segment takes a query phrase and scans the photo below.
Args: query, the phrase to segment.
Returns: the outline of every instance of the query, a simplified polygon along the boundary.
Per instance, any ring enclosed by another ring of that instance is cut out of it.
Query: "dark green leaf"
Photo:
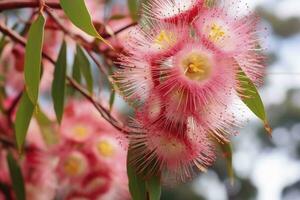
[[[146,200],[147,198],[146,185],[144,180],[138,175],[137,174],[134,168],[129,163],[130,160],[133,152],[129,149],[127,159],[127,171],[129,182],[129,190],[131,194],[132,200]]]
[[[39,87],[41,72],[42,47],[43,43],[44,31],[45,20],[43,16],[44,15],[39,15],[39,16],[36,21],[34,21],[30,28],[28,35],[28,39],[26,47],[25,58],[25,68],[24,66],[25,73],[25,77],[26,89],[29,97],[33,104],[37,104],[38,95],[39,91]]]
[[[10,173],[11,180],[12,182],[12,186],[17,200],[26,200],[25,191],[24,181],[21,170],[17,162],[11,153],[8,153],[7,157],[7,161]]]
[[[266,131],[267,131],[270,135],[272,131],[269,125],[264,106],[260,96],[256,87],[253,83],[247,76],[241,68],[240,67],[238,74],[238,79],[240,86],[241,90],[240,88],[239,94],[242,100],[247,106],[256,116],[262,120],[265,126]]]
[[[112,90],[111,93],[109,101],[109,105],[110,111],[112,111],[114,102],[115,100],[115,93],[116,95],[115,90]]]
[[[99,39],[106,43],[108,46],[112,47],[105,39],[100,36],[93,24],[91,17],[87,8],[85,4],[84,0],[60,0],[60,4],[63,9],[65,13],[72,22],[72,23],[83,31],[90,35]]]
[[[82,49],[78,46],[77,45],[77,50],[75,58],[75,62],[77,66],[78,65],[82,74],[85,79],[87,86],[88,89],[91,94],[93,91],[93,79],[91,70],[91,66],[89,61],[86,55]]]
[[[160,178],[158,176],[154,176],[152,177],[148,180],[146,182],[146,187],[148,192],[149,198],[149,200],[160,200],[161,194],[161,189]]]
[[[35,107],[32,102],[29,98],[27,93],[24,91],[21,99],[16,113],[15,128],[16,140],[19,151],[21,151],[25,141],[26,136],[31,119],[34,111],[34,107]]]
[[[57,120],[60,124],[62,119],[63,114],[65,97],[65,87],[66,79],[67,59],[67,49],[66,44],[67,43],[63,42],[55,67],[54,77],[52,85],[52,97],[54,105],[54,108],[56,115]]]
[[[137,0],[127,0],[129,12],[130,12],[131,17],[134,21],[138,21],[139,17],[138,10],[139,12],[139,1]]]

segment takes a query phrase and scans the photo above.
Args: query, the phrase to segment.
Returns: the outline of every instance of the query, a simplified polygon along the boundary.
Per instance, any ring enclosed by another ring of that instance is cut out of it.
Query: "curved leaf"
[[[62,119],[64,107],[65,93],[66,74],[67,64],[67,49],[66,44],[67,43],[63,42],[60,51],[55,67],[53,83],[52,84],[52,97],[54,105],[54,108],[56,115],[57,120],[60,124]]]
[[[101,40],[106,43],[106,44],[112,48],[111,44],[107,41],[101,36],[99,34],[93,24],[91,17],[87,8],[85,4],[84,0],[60,0],[60,4],[65,13],[75,26],[76,26],[89,35],[97,38]]]
[[[25,191],[24,181],[21,170],[18,164],[11,153],[8,153],[7,157],[7,161],[9,169],[13,189],[17,200],[26,200]]]
[[[36,20],[37,21],[34,21],[29,30],[28,37],[27,46],[26,44],[25,61],[25,66],[24,68],[26,88],[28,95],[33,104],[37,104],[39,90],[39,86],[41,73],[42,48],[44,36],[44,31],[45,21],[44,17],[41,13]]]
[[[148,180],[146,182],[147,191],[149,196],[149,200],[160,200],[161,196],[161,189],[160,178],[158,176],[154,176],[152,177]]]
[[[16,113],[15,128],[16,140],[19,151],[21,151],[24,144],[24,143],[28,129],[34,110],[34,106],[35,107],[32,102],[29,98],[28,94],[24,91],[22,96]]]
[[[256,116],[262,120],[265,126],[266,131],[271,135],[272,131],[271,127],[269,125],[267,117],[263,103],[261,98],[256,87],[252,81],[248,78],[244,71],[240,68],[239,69],[237,76],[239,82],[240,88],[239,94],[242,100],[247,106]]]

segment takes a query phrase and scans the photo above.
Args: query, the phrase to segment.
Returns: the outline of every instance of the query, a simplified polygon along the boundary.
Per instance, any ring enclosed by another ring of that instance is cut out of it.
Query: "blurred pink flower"
[[[127,142],[124,136],[112,127],[109,123],[105,121],[93,106],[88,101],[72,101],[66,106],[64,118],[60,130],[60,142],[57,147],[52,149],[58,160],[57,171],[59,175],[59,182],[62,182],[64,186],[62,189],[69,192],[65,193],[67,199],[75,199],[75,197],[84,197],[92,199],[104,199],[112,194],[119,194],[109,199],[126,199],[128,195],[126,165],[126,158]]]

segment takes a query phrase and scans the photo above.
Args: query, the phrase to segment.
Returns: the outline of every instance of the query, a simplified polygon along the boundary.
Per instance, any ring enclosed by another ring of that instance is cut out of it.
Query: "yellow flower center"
[[[163,137],[164,136],[159,136],[154,140],[157,140],[156,144],[158,144],[158,148],[160,152],[160,154],[164,156],[165,158],[170,159],[180,156],[185,152],[185,146],[182,142],[175,138]]]
[[[80,158],[77,158],[73,156],[72,156],[68,158],[67,158],[64,163],[63,167],[67,175],[72,176],[76,176],[80,174],[82,170],[82,164]]]
[[[208,56],[197,52],[193,52],[191,53],[183,59],[182,64],[182,65],[184,69],[184,73],[188,78],[192,80],[201,81],[207,79],[211,73],[211,69],[212,67]]]
[[[115,151],[114,147],[107,141],[103,140],[103,141],[98,142],[97,147],[98,151],[102,156],[106,157],[110,157],[114,155]]]
[[[169,31],[162,30],[155,38],[154,40],[154,44],[158,46],[160,48],[165,49],[174,44],[176,39],[174,33]]]
[[[88,136],[88,132],[87,128],[82,125],[77,125],[79,126],[74,127],[73,132],[75,137],[81,139],[82,139]]]
[[[223,27],[215,23],[214,22],[211,26],[209,34],[209,36],[208,36],[211,41],[216,42],[221,41],[219,40],[223,39],[226,34],[226,33]]]

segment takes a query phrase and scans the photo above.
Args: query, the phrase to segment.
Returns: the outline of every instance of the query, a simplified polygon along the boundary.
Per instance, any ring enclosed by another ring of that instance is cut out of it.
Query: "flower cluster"
[[[60,127],[60,132],[62,136],[59,146],[54,149],[54,154],[60,157],[56,168],[60,184],[65,186],[61,191],[69,191],[66,199],[74,199],[78,198],[93,199],[128,199],[129,195],[127,185],[126,158],[127,142],[123,135],[117,131],[105,121],[101,117],[89,102],[72,102],[66,107],[65,116]]]
[[[129,199],[128,182],[126,170],[127,141],[122,134],[114,129],[109,123],[105,121],[93,106],[89,102],[76,100],[68,103],[65,109],[63,121],[59,127],[55,124],[48,126],[40,127],[38,121],[33,120],[30,126],[27,140],[27,144],[25,148],[26,153],[22,159],[20,159],[20,164],[24,178],[26,191],[26,198],[32,200],[48,200],[57,198],[69,200],[76,199]],[[11,185],[8,167],[5,160],[7,151],[0,149],[0,182],[4,184]],[[0,200],[2,200],[0,191]]]
[[[136,115],[133,125],[144,131],[130,135],[132,149],[135,153],[130,161],[140,173],[148,175],[162,173],[176,180],[185,180],[192,177],[198,170],[203,171],[214,162],[216,156],[213,140],[221,143],[229,142],[229,137],[236,132],[236,127],[240,124],[235,111],[240,109],[237,100],[242,93],[243,89],[238,77],[242,70],[255,85],[261,85],[264,71],[263,56],[258,42],[257,17],[253,14],[241,16],[232,9],[238,1],[226,1],[222,2],[201,0],[154,0],[144,6],[141,22],[130,34],[126,48],[127,53],[119,56],[120,69],[116,71],[113,77],[120,93],[128,102],[136,108]]]

